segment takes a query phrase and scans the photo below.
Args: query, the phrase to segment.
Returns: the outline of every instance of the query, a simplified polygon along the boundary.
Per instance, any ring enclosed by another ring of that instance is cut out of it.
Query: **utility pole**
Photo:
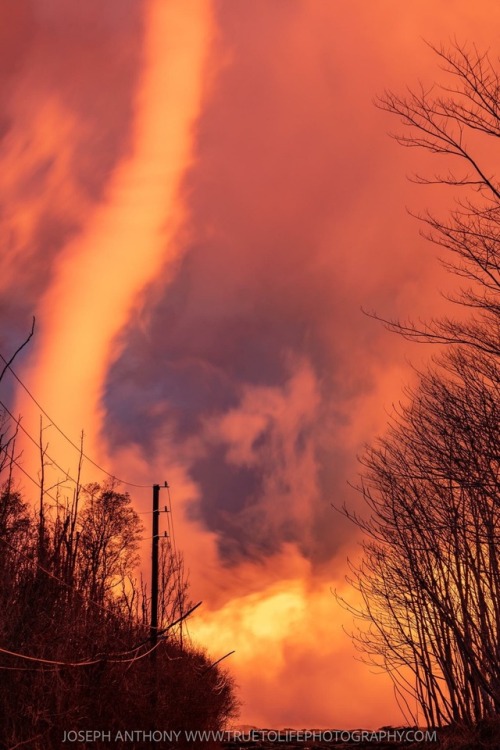
[[[159,538],[159,500],[160,486],[156,483],[153,487],[153,506],[152,529],[152,562],[151,585],[151,616],[150,635],[151,645],[156,646],[158,635],[158,560]]]

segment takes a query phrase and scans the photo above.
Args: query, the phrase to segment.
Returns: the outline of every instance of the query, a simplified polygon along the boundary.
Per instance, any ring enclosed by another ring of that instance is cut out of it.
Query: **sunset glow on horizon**
[[[486,0],[402,5],[394,1],[337,3],[326,0],[111,0],[69,4],[61,0],[22,0],[0,8],[0,67],[5,93],[0,120],[0,171],[2,251],[0,255],[0,353],[6,358],[19,346],[36,315],[36,334],[13,368],[49,415],[76,444],[83,429],[86,453],[112,474],[145,488],[128,488],[149,535],[150,485],[169,481],[178,543],[190,575],[190,598],[204,603],[188,622],[187,633],[216,660],[233,650],[225,665],[240,687],[241,724],[272,727],[377,727],[404,722],[390,679],[360,662],[349,636],[354,621],[331,592],[355,603],[347,560],[359,556],[359,531],[331,506],[362,507],[355,485],[363,446],[384,431],[393,404],[397,404],[428,349],[411,346],[362,312],[374,311],[386,318],[427,318],[449,307],[441,295],[452,283],[406,210],[447,206],[447,196],[407,181],[407,174],[434,168],[434,161],[398,147],[386,134],[394,125],[372,102],[386,88],[398,90],[440,76],[433,53],[421,40],[445,44],[454,37],[496,51],[500,5]],[[1,396],[29,433],[39,438],[40,410],[15,380],[6,377]],[[44,439],[61,467],[76,475],[77,451],[43,418]],[[38,476],[39,454],[21,434],[22,466],[34,479]],[[106,478],[87,462],[83,474],[87,482]],[[149,575],[149,543],[145,540],[143,570]],[[21,484],[32,493],[30,479],[20,474]]]

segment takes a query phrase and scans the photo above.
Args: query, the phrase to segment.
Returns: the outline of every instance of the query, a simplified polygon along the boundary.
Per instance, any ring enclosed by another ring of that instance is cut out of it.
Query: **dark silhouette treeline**
[[[146,586],[136,578],[139,546],[143,529],[128,493],[121,493],[113,483],[77,486],[69,500],[66,491],[45,492],[42,480],[38,498],[21,494],[14,481],[15,437],[4,422],[1,447],[0,488],[0,748],[26,747],[43,750],[60,749],[65,733],[81,730],[179,730],[218,730],[235,714],[237,703],[231,678],[202,651],[192,646],[181,629],[182,622],[193,606],[188,600],[181,559],[164,540],[160,552],[159,638],[156,647],[151,646],[149,626],[150,603]]]

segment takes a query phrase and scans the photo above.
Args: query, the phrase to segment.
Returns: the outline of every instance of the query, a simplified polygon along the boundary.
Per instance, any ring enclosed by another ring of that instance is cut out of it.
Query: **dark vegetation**
[[[152,647],[149,628],[150,604],[146,587],[136,578],[139,544],[144,529],[127,493],[120,492],[114,482],[76,486],[69,499],[67,490],[45,492],[42,478],[37,497],[25,496],[16,488],[13,471],[16,461],[15,432],[5,419],[2,424],[0,454],[0,748],[26,747],[30,750],[60,748],[64,731],[87,730],[218,730],[238,709],[232,680],[218,664],[213,666],[206,653],[192,646],[180,627],[193,606],[188,600],[180,556],[173,553],[167,539],[160,550],[159,636],[156,647]]]
[[[359,515],[343,509],[364,533],[362,563],[352,567],[351,581],[360,594],[362,606],[353,610],[361,620],[355,639],[368,662],[377,664],[391,675],[404,712],[412,723],[456,727],[446,740],[446,747],[500,747],[500,213],[500,185],[495,173],[498,168],[500,125],[500,76],[488,54],[456,44],[434,50],[446,75],[444,85],[410,91],[403,97],[388,92],[377,102],[381,108],[396,116],[404,131],[395,138],[404,146],[424,150],[443,160],[445,171],[431,178],[415,177],[421,183],[449,186],[455,203],[444,219],[429,212],[419,216],[425,236],[438,247],[446,267],[462,280],[462,290],[450,301],[458,305],[458,315],[421,323],[384,321],[390,329],[412,340],[441,344],[438,354],[419,375],[418,384],[407,392],[407,400],[396,408],[387,435],[366,450],[358,489],[364,499],[367,513]]]

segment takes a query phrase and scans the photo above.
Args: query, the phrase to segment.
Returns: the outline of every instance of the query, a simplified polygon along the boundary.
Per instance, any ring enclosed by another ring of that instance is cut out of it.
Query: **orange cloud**
[[[192,128],[199,111],[204,84],[203,74],[212,25],[209,3],[203,0],[182,5],[158,0],[149,4],[144,47],[144,71],[138,89],[131,152],[118,166],[109,183],[103,200],[92,212],[81,236],[66,246],[59,259],[54,279],[40,304],[36,364],[25,376],[51,416],[65,426],[75,442],[81,428],[87,433],[87,451],[95,456],[101,427],[99,402],[105,373],[121,344],[115,339],[134,310],[138,295],[161,268],[167,253],[170,261],[177,256],[176,234],[185,216],[180,190],[182,177],[192,158]],[[29,429],[34,430],[36,410],[22,393],[15,407],[22,414]],[[73,450],[51,435],[51,442],[64,466],[74,464]]]
[[[370,104],[377,92],[436,75],[435,60],[420,38],[439,41],[455,35],[488,45],[500,8],[493,0],[449,4],[305,0],[286,3],[153,0],[145,5],[144,35],[120,36],[113,65],[106,65],[108,33],[101,28],[94,61],[94,36],[68,30],[58,4],[40,4],[38,15],[52,32],[36,43],[30,71],[18,75],[26,84],[9,101],[17,126],[2,139],[0,187],[12,200],[4,225],[14,240],[1,259],[0,289],[5,296],[19,273],[33,307],[40,296],[38,342],[23,376],[51,415],[76,439],[82,426],[88,434],[87,448],[119,474],[143,483],[167,479],[172,487],[178,542],[191,572],[193,598],[206,602],[188,627],[216,657],[236,648],[231,661],[245,702],[242,720],[265,726],[375,726],[399,720],[389,681],[354,661],[352,646],[340,627],[349,620],[330,597],[330,584],[343,580],[346,554],[356,548],[356,534],[329,505],[358,501],[345,486],[357,473],[355,454],[386,424],[385,408],[399,398],[401,381],[409,379],[404,356],[411,348],[360,314],[361,306],[389,315],[428,316],[444,308],[436,290],[449,284],[404,208],[430,204],[445,208],[448,198],[440,192],[431,195],[405,182],[405,173],[435,165],[397,148],[385,135],[392,124]],[[63,11],[82,14],[90,30],[96,17],[114,29],[121,24],[120,4],[90,2]],[[37,432],[37,412],[20,392],[16,403],[31,431]],[[122,91],[135,83],[124,49],[143,43],[133,60],[140,73],[133,98]],[[75,457],[51,431],[49,439],[60,462],[73,468]],[[40,82],[41,70],[58,70],[58,86]],[[44,225],[57,212],[67,223],[55,233]],[[35,37],[36,16],[22,20],[25,38]],[[133,497],[142,512],[150,509],[149,491]],[[64,72],[59,62],[78,48]],[[214,77],[214,61],[225,63]],[[89,116],[94,97],[100,107]]]
[[[260,727],[330,728],[359,727],[375,728],[389,722],[400,723],[400,714],[396,703],[388,698],[390,680],[379,675],[368,674],[367,667],[356,661],[353,648],[346,645],[346,635],[342,628],[351,629],[351,617],[344,612],[335,601],[329,584],[311,581],[304,568],[300,576],[267,586],[257,593],[237,595],[219,610],[201,611],[188,628],[194,640],[202,644],[209,644],[214,659],[235,648],[235,653],[227,660],[227,667],[234,676],[240,688],[243,701],[245,722]],[[293,558],[293,551],[288,549],[288,557]]]

